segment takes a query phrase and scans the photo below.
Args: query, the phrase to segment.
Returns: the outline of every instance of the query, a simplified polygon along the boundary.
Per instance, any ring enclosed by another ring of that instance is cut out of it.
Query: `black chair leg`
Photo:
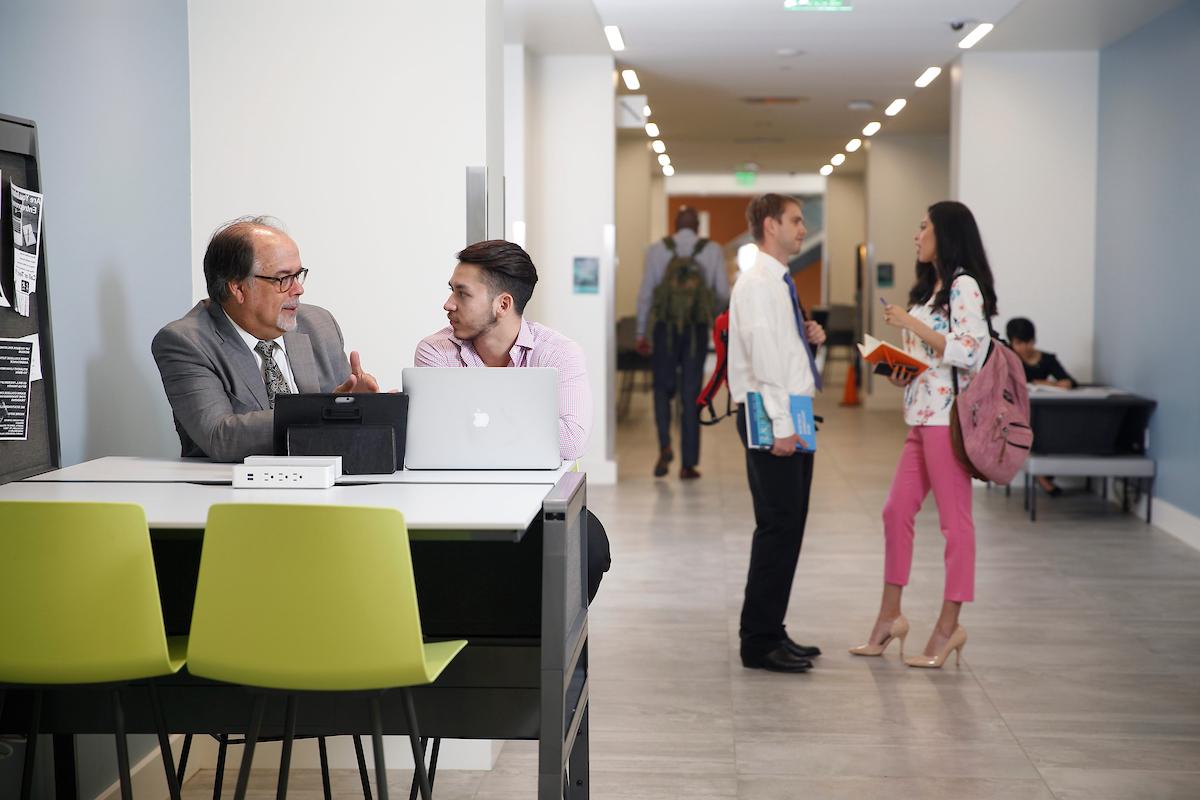
[[[437,764],[440,748],[441,738],[434,738],[430,758],[428,772],[429,782],[431,790],[435,782]]]
[[[318,738],[318,745],[322,777],[322,784],[324,800],[332,800],[331,785],[330,781],[328,757],[326,740],[323,736]]]
[[[128,745],[127,741],[123,708],[120,696],[120,689],[112,691],[111,696],[113,708],[114,725],[118,764],[118,770],[122,800],[132,800],[132,789],[129,762]]]
[[[175,769],[165,715],[158,696],[157,687],[151,682],[148,687],[155,721],[157,735],[168,785],[168,789],[171,800],[181,800],[180,780]]]
[[[218,755],[214,783],[213,800],[220,800],[223,789],[223,781],[228,749],[228,734],[222,734],[218,736]]]
[[[36,752],[39,734],[42,698],[42,690],[34,690],[29,727],[27,735],[20,796],[21,800],[31,800],[36,763]]]
[[[290,769],[290,763],[295,733],[298,697],[293,694],[287,697],[285,717],[285,726],[281,752],[281,757],[277,788],[277,800],[285,800],[286,796]]]
[[[176,781],[181,787],[185,780],[187,763],[189,758],[193,738],[193,734],[186,734],[181,751],[180,760],[177,767]]]
[[[264,715],[267,698],[265,694],[255,696],[250,726],[245,737],[245,746],[242,760],[239,770],[237,785],[235,791],[235,800],[244,800],[247,792],[254,751],[259,736]]]
[[[404,709],[413,755],[415,769],[422,800],[429,800],[432,790],[425,766],[424,757],[421,746],[414,701],[410,688],[400,689],[402,696]]]
[[[415,768],[411,783],[409,796],[409,800],[417,800],[419,789],[419,780]],[[429,741],[428,737],[420,737],[419,744],[423,760],[428,747]],[[430,772],[430,786],[432,789],[433,781],[432,772]]]
[[[363,792],[363,797],[367,800],[372,800],[372,792],[370,787],[369,778],[361,736],[356,735],[353,737]]]
[[[372,740],[376,773],[376,791],[380,800],[388,800],[388,794],[386,768],[384,752],[380,703],[378,695],[372,695],[369,701],[372,724]]]

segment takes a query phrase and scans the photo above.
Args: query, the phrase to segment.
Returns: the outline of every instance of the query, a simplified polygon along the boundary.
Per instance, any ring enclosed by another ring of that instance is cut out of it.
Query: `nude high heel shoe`
[[[944,664],[952,651],[956,653],[956,666],[961,665],[961,654],[967,640],[967,634],[964,628],[960,625],[955,630],[944,646],[941,652],[932,657],[922,655],[906,659],[905,663],[911,667],[926,668],[941,668]]]
[[[885,638],[878,644],[869,643],[848,650],[853,655],[874,657],[881,656],[893,640],[899,640],[900,655],[903,659],[904,641],[909,631],[909,623],[903,615],[898,615],[891,623]]]

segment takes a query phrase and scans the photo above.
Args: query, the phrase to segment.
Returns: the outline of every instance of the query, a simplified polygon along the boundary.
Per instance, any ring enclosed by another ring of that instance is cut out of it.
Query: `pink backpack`
[[[950,413],[951,440],[957,457],[973,477],[1006,486],[1021,468],[1030,452],[1034,436],[1030,424],[1030,407],[1024,370],[1020,357],[1000,340],[993,336],[989,341],[990,348],[982,366],[967,388],[960,393],[958,389],[957,369],[952,369],[956,397]]]

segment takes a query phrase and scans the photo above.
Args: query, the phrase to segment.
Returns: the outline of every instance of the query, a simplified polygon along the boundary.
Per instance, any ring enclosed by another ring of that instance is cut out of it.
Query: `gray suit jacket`
[[[269,406],[264,380],[255,358],[219,305],[204,299],[186,315],[160,329],[151,347],[172,410],[184,457],[208,457],[221,462],[241,461],[247,455],[273,453],[273,412]],[[283,335],[287,356],[299,393],[329,393],[348,378],[350,369],[340,328],[329,312],[317,306],[302,304],[298,309],[296,329]]]

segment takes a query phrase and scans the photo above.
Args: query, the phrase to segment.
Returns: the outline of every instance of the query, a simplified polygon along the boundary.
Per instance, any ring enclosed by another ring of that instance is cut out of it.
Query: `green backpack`
[[[682,331],[699,324],[709,325],[712,321],[715,308],[716,294],[706,279],[702,267],[696,259],[710,241],[706,239],[699,239],[691,255],[683,256],[677,253],[674,238],[667,236],[663,241],[672,256],[667,266],[664,278],[654,290],[650,314],[652,322],[665,322],[669,328]]]

